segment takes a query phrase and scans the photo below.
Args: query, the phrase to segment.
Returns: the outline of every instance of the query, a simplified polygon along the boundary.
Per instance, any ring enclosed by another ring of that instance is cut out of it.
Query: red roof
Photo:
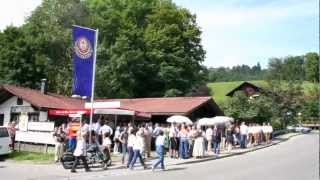
[[[95,101],[103,101],[107,102],[114,101],[121,101],[121,108],[128,109],[140,112],[148,113],[156,115],[182,114],[186,115],[209,101],[216,105],[211,97],[165,97],[161,98],[148,98],[126,99],[99,99]],[[85,100],[76,99],[52,93],[44,94],[38,90],[34,90],[27,88],[19,87],[11,85],[0,85],[0,90],[5,90],[11,94],[23,99],[33,105],[37,107],[43,107],[52,109],[79,110],[84,109]]]
[[[130,109],[143,112],[154,114],[187,114],[212,99],[211,97],[168,97],[164,98],[149,98],[127,99],[100,99],[96,101],[103,101],[107,102],[112,101],[120,101],[121,103],[121,108]]]
[[[77,99],[52,93],[43,94],[38,90],[34,90],[27,88],[19,87],[12,85],[1,85],[0,90],[4,90],[24,100],[37,107],[42,107],[56,109],[83,109],[85,101],[83,100]]]

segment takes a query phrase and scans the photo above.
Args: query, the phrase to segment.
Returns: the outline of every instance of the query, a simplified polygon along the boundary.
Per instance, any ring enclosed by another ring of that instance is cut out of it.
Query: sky
[[[319,52],[319,0],[230,0],[226,1],[216,0],[172,0],[180,7],[189,9],[191,13],[196,14],[197,18],[197,22],[202,32],[202,44],[206,52],[206,57],[203,64],[209,67],[219,67],[223,66],[228,67],[244,64],[251,66],[255,65],[259,62],[264,69],[268,66],[268,59],[275,57],[283,57],[291,55],[301,55],[310,52]],[[36,7],[41,4],[41,0],[1,0],[2,4],[0,7],[0,31],[9,25],[20,26]]]

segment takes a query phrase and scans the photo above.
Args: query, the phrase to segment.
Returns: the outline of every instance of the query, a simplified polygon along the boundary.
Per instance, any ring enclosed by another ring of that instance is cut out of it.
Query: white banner
[[[54,131],[54,122],[29,122],[28,125],[28,130],[31,131],[47,131],[51,132]]]
[[[16,141],[27,142],[33,143],[46,144],[50,144],[54,145],[55,144],[55,140],[52,132],[34,132],[30,131],[26,132],[22,131],[16,131],[16,135],[15,139]]]
[[[108,108],[120,108],[120,101],[115,101],[111,102],[94,102],[93,104],[93,108],[95,109]],[[91,105],[92,103],[85,103],[85,109],[91,109]]]

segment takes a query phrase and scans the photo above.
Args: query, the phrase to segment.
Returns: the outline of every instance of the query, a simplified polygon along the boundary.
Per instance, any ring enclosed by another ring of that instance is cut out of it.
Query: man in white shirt
[[[99,134],[101,126],[100,120],[98,120],[92,124],[91,129],[93,131],[97,134]]]
[[[134,129],[133,128],[129,131],[127,132],[129,132],[128,141],[127,147],[128,149],[128,157],[127,168],[129,168],[129,166],[132,160],[134,152],[133,154],[133,146],[135,139],[136,139],[135,134],[136,133]]]
[[[83,119],[81,121],[81,126],[82,124],[81,129],[81,133],[85,135],[89,135],[90,128],[88,123]]]
[[[173,123],[170,128],[169,131],[170,145],[169,149],[169,153],[171,158],[177,158],[178,156],[178,149],[179,151],[178,146],[179,146],[178,143],[178,134],[179,130],[177,128],[175,123]]]
[[[141,165],[145,168],[143,169],[147,169],[147,167],[141,155],[141,154],[144,150],[143,136],[143,132],[139,131],[136,134],[136,136],[133,142],[133,151],[134,153],[133,158],[129,165],[129,167],[132,171],[137,159],[139,158]]]
[[[109,133],[110,137],[113,133],[113,131],[111,127],[106,124],[104,124],[100,129],[100,133],[98,134],[104,135],[102,134]]]
[[[153,131],[153,136],[156,137],[158,136],[161,129],[158,123],[157,124],[156,122],[155,127]]]
[[[248,126],[244,123],[246,122],[242,122],[241,126],[240,127],[240,136],[241,134],[240,143],[240,148],[246,148],[246,142],[248,131]]]
[[[77,136],[78,136],[77,142],[75,150],[73,154],[75,158],[71,171],[73,173],[77,172],[76,171],[76,168],[78,164],[79,159],[81,159],[83,162],[85,169],[86,172],[91,170],[90,169],[88,166],[86,159],[86,140],[85,140],[87,136],[86,134],[82,134],[82,135],[78,132]]]
[[[164,170],[165,170],[164,161],[164,150],[165,138],[164,133],[163,131],[159,131],[159,134],[157,138],[156,139],[156,143],[155,141],[156,147],[156,151],[159,157],[159,159],[153,164],[152,168],[153,172],[154,170],[159,164],[161,165],[161,169]]]

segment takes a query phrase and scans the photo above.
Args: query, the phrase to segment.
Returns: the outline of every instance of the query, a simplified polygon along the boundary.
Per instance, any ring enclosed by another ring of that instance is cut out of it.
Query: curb
[[[244,154],[252,152],[263,149],[276,145],[281,144],[279,143],[285,142],[293,137],[294,137],[302,134],[296,134],[286,138],[280,138],[278,142],[275,142],[271,144],[260,147],[254,148],[255,149],[250,149],[246,151],[233,153],[218,157],[210,157],[202,159],[189,161],[190,162],[183,162],[173,163],[169,165],[178,165],[191,164],[204,162],[209,161],[221,159]],[[276,138],[275,138],[276,140],[278,139]]]

